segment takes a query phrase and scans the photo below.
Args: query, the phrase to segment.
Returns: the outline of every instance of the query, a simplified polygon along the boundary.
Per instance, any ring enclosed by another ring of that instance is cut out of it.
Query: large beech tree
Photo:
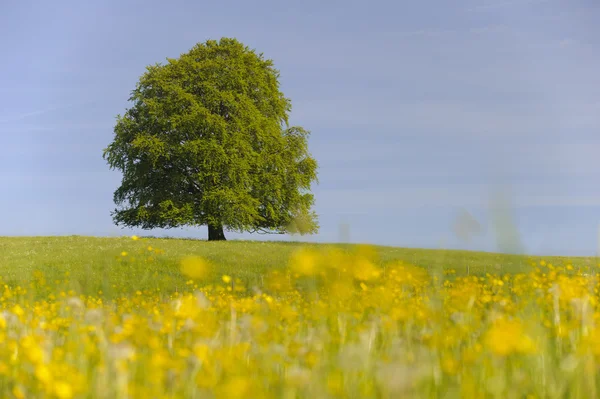
[[[311,182],[316,181],[317,163],[308,150],[307,140],[309,132],[300,127],[289,126],[288,119],[292,104],[279,89],[279,72],[270,61],[233,38],[201,42],[176,59],[167,59],[168,63],[148,66],[131,93],[131,105],[122,116],[117,116],[113,140],[104,151],[104,158],[111,168],[122,172],[122,182],[113,195],[117,207],[112,213],[115,224],[146,229],[186,226],[208,226],[208,240],[225,240],[224,231],[311,234],[318,230],[317,218],[312,208],[315,199],[310,192]]]

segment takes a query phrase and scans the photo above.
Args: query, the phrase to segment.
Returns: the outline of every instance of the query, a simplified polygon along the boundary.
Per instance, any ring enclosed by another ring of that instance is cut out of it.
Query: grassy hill
[[[211,278],[218,279],[224,274],[239,278],[249,285],[259,284],[263,275],[269,270],[286,266],[291,253],[303,247],[311,247],[317,250],[325,250],[333,247],[346,251],[356,251],[359,246],[347,244],[343,245],[244,241],[210,242],[186,239],[154,238],[142,238],[133,241],[130,237],[106,238],[78,236],[54,236],[50,237],[0,237],[0,276],[4,282],[12,284],[24,284],[32,278],[34,271],[41,271],[50,281],[62,279],[69,272],[69,280],[76,292],[96,294],[99,289],[106,293],[114,290],[127,291],[150,288],[160,288],[166,292],[178,290],[188,280],[180,273],[179,262],[184,256],[197,255],[210,260],[216,267]],[[497,274],[512,273],[529,270],[531,262],[542,258],[467,251],[415,249],[390,247],[374,247],[381,265],[398,260],[404,261],[436,271],[454,269],[457,275],[493,273]],[[579,258],[545,257],[546,261],[557,264],[572,263],[575,268],[589,266],[595,262],[595,258]]]

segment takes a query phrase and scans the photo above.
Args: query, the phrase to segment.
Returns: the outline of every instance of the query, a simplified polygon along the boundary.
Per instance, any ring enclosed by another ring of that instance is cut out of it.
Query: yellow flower
[[[123,251],[122,253],[121,251],[121,256],[124,257],[125,257],[129,254],[125,251]]]
[[[222,281],[227,284],[229,284],[232,280],[232,278],[231,277],[227,275],[223,275],[222,277]]]
[[[525,332],[524,328],[521,322],[517,320],[509,320],[501,319],[496,322],[488,331],[485,337],[485,343],[489,350],[496,355],[501,356],[507,356],[513,353],[531,353],[535,352],[535,342]]]
[[[25,349],[25,353],[30,362],[34,364],[39,364],[43,359],[44,355],[42,349],[36,344],[34,344],[30,347],[23,348]]]
[[[132,238],[132,240],[136,241],[140,238],[138,236],[134,235],[130,238]]]
[[[357,280],[364,281],[369,281],[377,279],[381,274],[381,270],[366,258],[359,258],[354,265],[354,276]]]
[[[13,395],[18,399],[23,399],[25,398],[25,394],[23,390],[20,386],[15,386],[12,391]]]
[[[51,380],[52,376],[49,368],[45,365],[38,365],[35,370],[35,375],[42,383],[46,384]]]
[[[352,281],[340,280],[333,280],[329,286],[329,292],[331,296],[331,299],[344,302],[350,299],[353,295],[355,291],[352,285]]]
[[[73,396],[73,390],[71,386],[66,382],[60,381],[56,381],[54,387],[54,391],[57,397],[61,399],[71,399]]]
[[[190,256],[181,260],[180,267],[183,274],[191,278],[196,279],[201,279],[206,277],[209,273],[211,269],[210,263],[206,260],[200,257],[196,256]]]
[[[290,262],[290,269],[295,273],[302,276],[310,276],[315,275],[318,271],[318,254],[312,250],[306,249],[301,249],[292,255]]]
[[[24,311],[21,306],[17,304],[12,308],[12,312],[16,315],[20,317],[24,315]]]
[[[207,362],[211,351],[210,347],[204,344],[196,344],[193,348],[193,352],[197,358],[203,362]]]
[[[219,390],[221,394],[217,397],[229,398],[233,399],[238,398],[245,398],[252,397],[252,382],[251,378],[238,376],[232,378],[221,386]]]

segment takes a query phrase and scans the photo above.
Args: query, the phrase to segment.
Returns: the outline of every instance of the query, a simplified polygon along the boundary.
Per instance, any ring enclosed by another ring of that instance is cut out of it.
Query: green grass
[[[217,280],[223,273],[242,279],[249,286],[259,284],[266,271],[276,268],[284,267],[293,251],[305,246],[323,249],[333,246],[348,251],[356,250],[356,246],[347,244],[342,245],[244,241],[211,242],[185,239],[145,238],[135,241],[128,237],[110,238],[75,236],[55,236],[51,237],[0,237],[0,276],[4,282],[12,285],[25,284],[31,280],[34,271],[42,271],[49,281],[62,280],[68,271],[72,290],[86,294],[95,294],[101,289],[105,294],[146,289],[159,289],[165,293],[179,290],[188,280],[179,272],[179,259],[189,255],[199,255],[212,261],[217,268],[212,278]],[[413,249],[390,247],[375,247],[382,264],[396,260],[401,260],[436,271],[443,269],[456,269],[457,275],[494,273],[498,274],[511,273],[528,270],[532,259],[537,261],[542,258],[466,251]],[[596,263],[596,258],[543,257],[546,261],[558,264],[570,262],[576,267],[585,267]],[[148,245],[163,250],[164,254],[155,256],[155,262],[146,262]],[[123,251],[129,254],[125,257],[120,256]]]

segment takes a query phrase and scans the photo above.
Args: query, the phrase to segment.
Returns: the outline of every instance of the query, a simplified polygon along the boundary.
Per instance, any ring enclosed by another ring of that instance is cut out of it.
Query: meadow
[[[425,250],[371,246],[232,241],[224,242],[130,237],[100,238],[71,236],[0,238],[0,397],[12,398],[397,398],[402,397],[585,398],[598,397],[600,342],[597,258],[530,257],[461,251]]]

